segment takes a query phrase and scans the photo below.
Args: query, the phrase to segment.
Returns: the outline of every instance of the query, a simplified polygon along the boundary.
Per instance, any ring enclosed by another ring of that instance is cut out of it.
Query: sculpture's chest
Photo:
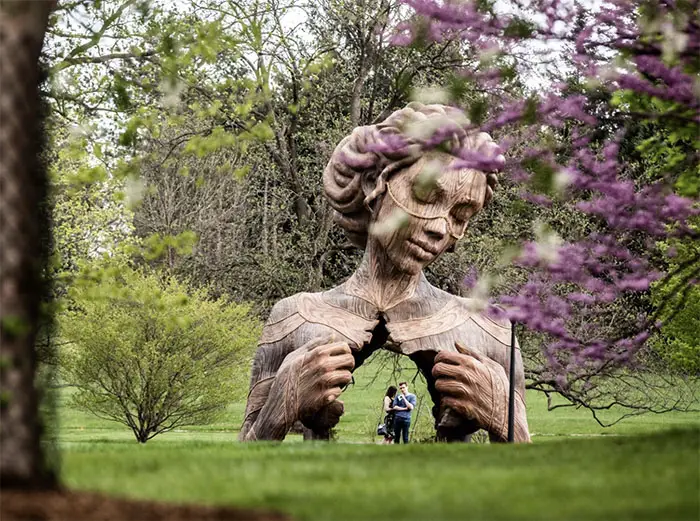
[[[497,360],[501,358],[509,341],[510,329],[492,321],[486,317],[469,309],[462,300],[457,298],[444,301],[427,312],[406,307],[401,307],[382,313],[356,299],[330,300],[319,294],[308,294],[297,295],[293,307],[283,320],[267,324],[260,343],[273,343],[283,339],[294,349],[315,338],[335,336],[339,340],[346,340],[353,350],[361,351],[374,342],[376,348],[376,337],[386,338],[385,348],[408,356],[420,351],[456,350],[454,344],[460,342]]]
[[[448,301],[429,315],[414,317],[399,313],[387,313],[387,328],[389,332],[388,348],[405,355],[409,355],[423,351],[456,351],[455,343],[459,343],[492,358],[500,363],[504,363],[510,339],[510,328],[506,325],[495,322],[487,316],[472,310],[466,305],[464,300],[456,298]]]

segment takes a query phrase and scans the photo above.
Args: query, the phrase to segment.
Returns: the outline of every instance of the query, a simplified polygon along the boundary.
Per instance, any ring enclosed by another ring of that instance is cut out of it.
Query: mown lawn
[[[284,444],[240,444],[235,441],[245,404],[233,403],[224,418],[214,425],[186,428],[159,436],[145,445],[137,444],[127,429],[62,406],[60,438],[65,483],[72,488],[100,491],[122,496],[180,502],[211,503],[275,508],[305,520],[349,520],[370,519],[433,520],[530,519],[545,520],[614,519],[697,520],[699,515],[700,417],[680,414],[635,417],[607,430],[597,425],[586,411],[565,408],[547,413],[544,398],[534,393],[528,395],[528,413],[534,443],[528,446],[415,444],[407,446],[381,446],[372,434],[380,417],[381,398],[387,383],[412,379],[416,371],[408,365],[395,373],[385,367],[375,379],[379,362],[356,371],[355,384],[344,393],[347,412],[338,428],[338,443],[301,444],[298,436],[290,436]],[[429,402],[424,396],[418,409],[414,440],[430,435]],[[419,378],[411,386],[420,398],[424,393]]]
[[[214,503],[275,508],[305,520],[331,520],[400,519],[405,521],[485,519],[589,520],[696,520],[698,515],[698,439],[699,429],[629,437],[566,440],[526,446],[417,444],[405,446],[384,446],[364,444],[245,444],[220,442],[182,441],[141,446],[129,442],[75,443],[64,454],[64,475],[66,484],[73,488],[101,491],[117,495],[180,502]]]

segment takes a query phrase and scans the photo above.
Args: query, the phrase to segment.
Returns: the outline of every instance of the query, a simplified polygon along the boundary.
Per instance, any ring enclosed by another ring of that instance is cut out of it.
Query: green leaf
[[[488,102],[485,98],[482,98],[472,101],[469,107],[469,118],[472,123],[478,125],[482,123],[485,119],[487,115],[488,111]]]
[[[243,166],[238,168],[233,171],[233,176],[239,181],[241,181],[247,176],[251,169],[250,165],[245,165]]]
[[[523,39],[531,37],[534,33],[535,27],[534,23],[522,18],[514,18],[504,30],[504,36],[519,39]]]
[[[539,103],[535,96],[532,96],[525,100],[525,105],[523,113],[521,120],[524,124],[529,125],[535,124],[538,121],[539,117],[538,113]]]
[[[556,170],[551,164],[537,157],[524,159],[522,162],[523,167],[531,173],[530,184],[531,187],[534,191],[545,194],[550,194],[554,189],[554,181]]]
[[[128,83],[119,73],[115,74],[112,90],[114,94],[114,101],[118,110],[124,111],[128,111],[132,106],[131,98],[127,89]]]

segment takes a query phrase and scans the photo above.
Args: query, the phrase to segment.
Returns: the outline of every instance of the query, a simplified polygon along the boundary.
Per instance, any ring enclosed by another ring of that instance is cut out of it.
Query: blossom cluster
[[[612,339],[582,335],[569,325],[575,315],[580,315],[631,293],[647,293],[651,284],[664,276],[649,263],[649,258],[659,253],[657,244],[670,237],[694,238],[697,233],[689,223],[700,213],[697,201],[674,193],[672,184],[662,178],[640,186],[626,174],[626,166],[620,158],[621,133],[601,142],[597,136],[601,123],[585,94],[570,92],[568,84],[554,82],[545,93],[534,93],[527,99],[516,99],[491,108],[489,117],[478,126],[483,130],[507,135],[509,129],[518,128],[521,135],[540,135],[545,129],[570,130],[572,148],[566,153],[551,146],[534,146],[509,154],[510,141],[506,138],[500,145],[507,159],[505,173],[525,186],[536,174],[533,165],[553,173],[554,193],[569,200],[571,207],[602,223],[600,230],[576,242],[553,241],[544,247],[542,241],[524,242],[516,262],[532,275],[521,287],[498,300],[509,319],[550,336],[545,358],[561,376],[587,366],[630,362],[658,324],[654,317],[641,317],[636,328]],[[686,2],[683,7],[674,0],[654,0],[643,4],[626,0],[604,0],[593,9],[575,1],[545,0],[500,2],[404,0],[415,11],[415,19],[401,27],[393,42],[401,46],[423,41],[461,40],[486,56],[478,70],[462,71],[464,77],[487,88],[500,77],[502,61],[492,58],[513,56],[532,45],[558,50],[575,68],[571,74],[585,84],[611,95],[628,93],[657,109],[641,111],[634,106],[618,110],[621,116],[700,130],[700,85],[697,58],[700,53],[700,25],[697,21],[698,2]],[[475,168],[493,167],[488,157],[464,157],[460,165]],[[551,204],[552,193],[528,192],[523,197],[537,204]]]

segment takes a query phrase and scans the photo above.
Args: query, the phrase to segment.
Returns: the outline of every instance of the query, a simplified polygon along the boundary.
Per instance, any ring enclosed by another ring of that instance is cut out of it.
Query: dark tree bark
[[[47,213],[43,210],[47,183],[46,172],[39,158],[42,144],[41,115],[38,88],[40,78],[38,62],[49,14],[54,2],[46,0],[23,1],[0,0],[0,327],[0,397],[0,480],[2,487],[47,488],[55,484],[55,477],[45,461],[40,444],[41,432],[38,409],[38,397],[34,384],[36,369],[35,342],[42,294],[42,263],[45,259],[43,239],[48,228]]]

